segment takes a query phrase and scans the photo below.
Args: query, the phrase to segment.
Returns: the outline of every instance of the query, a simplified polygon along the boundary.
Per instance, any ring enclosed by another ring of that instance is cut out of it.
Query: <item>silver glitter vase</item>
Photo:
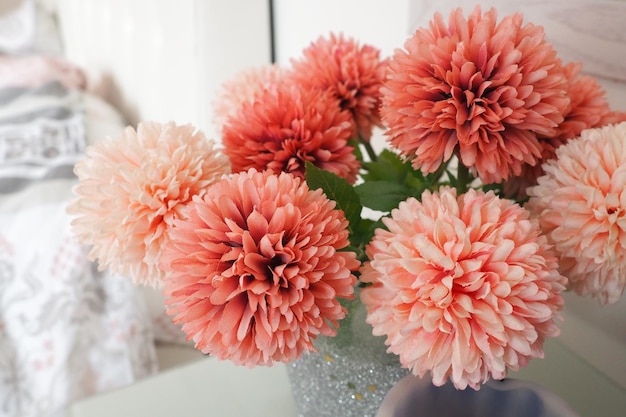
[[[313,343],[319,352],[312,352],[287,365],[287,369],[293,396],[300,417],[374,417],[388,391],[400,380],[410,372],[401,367],[397,356],[386,352],[385,338],[372,336],[372,327],[365,322],[365,308],[356,301],[349,306],[350,315],[340,323],[340,327],[336,337],[320,337]]]

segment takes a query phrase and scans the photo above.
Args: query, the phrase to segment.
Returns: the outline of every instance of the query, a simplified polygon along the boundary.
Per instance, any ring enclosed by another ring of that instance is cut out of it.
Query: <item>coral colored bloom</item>
[[[485,193],[473,190],[457,197],[455,189],[444,187],[437,192],[425,191],[420,202],[412,197],[400,204],[384,222],[388,230],[379,229],[366,250],[370,260],[362,269],[361,281],[373,284],[361,290],[361,299],[368,311],[367,322],[371,324],[375,335],[387,335],[388,350],[398,355],[402,364],[421,377],[430,371],[434,385],[442,385],[449,379],[459,390],[469,386],[476,389],[490,378],[503,379],[509,369],[515,370],[527,364],[529,360],[543,355],[542,346],[545,338],[559,335],[554,319],[563,304],[562,292],[565,280],[558,272],[557,259],[527,211],[510,200],[500,199],[492,192]]]
[[[563,113],[570,102],[566,94],[566,82],[561,63],[551,45],[545,41],[543,27],[527,24],[522,27],[522,16],[518,14],[507,16],[498,24],[495,8],[483,14],[478,6],[466,20],[460,8],[453,12],[447,26],[440,14],[436,14],[429,28],[419,29],[405,43],[405,49],[398,49],[390,60],[387,78],[381,91],[383,95],[381,112],[383,121],[389,128],[387,133],[389,142],[411,161],[415,168],[427,173],[436,171],[439,166],[457,152],[464,165],[473,169],[484,183],[500,182],[512,175],[519,175],[523,164],[535,164],[541,156],[541,148],[537,136],[551,137],[557,134],[557,128],[563,121]]]
[[[162,267],[169,272],[165,288],[169,313],[202,352],[250,366],[292,361],[313,348],[312,342],[318,334],[334,336],[339,322],[346,314],[338,299],[353,299],[356,278],[351,272],[358,270],[360,264],[352,251],[338,251],[348,245],[347,222],[342,212],[319,190],[311,191],[301,179],[286,173],[259,172],[252,170],[223,179],[208,190],[203,199],[196,197],[189,207],[187,220],[176,220],[163,255]]]
[[[605,96],[605,92],[597,80],[587,75],[581,75],[582,65],[575,63],[569,63],[563,67],[567,80],[567,94],[570,98],[570,103],[564,114],[564,121],[558,126],[555,138],[564,143],[568,140],[579,136],[583,130],[604,125],[611,112],[610,107]]]
[[[569,284],[579,295],[591,295],[603,304],[617,302],[623,293],[626,283],[626,122],[583,131],[580,138],[573,139],[557,149],[555,158],[544,165],[545,175],[538,179],[538,185],[527,190],[531,198],[526,205],[539,220],[541,227],[560,256],[561,273],[569,278]]]
[[[605,116],[602,120],[596,127],[600,127],[605,126],[611,124],[618,124],[622,122],[626,121],[626,112],[620,111],[611,111],[610,113]]]
[[[255,98],[269,88],[280,82],[285,82],[287,71],[275,63],[266,65],[244,69],[235,76],[224,83],[219,90],[213,103],[214,113],[214,124],[221,130],[224,124],[229,117],[236,114],[244,102],[253,102]]]
[[[347,180],[351,183],[355,182],[360,164],[353,152],[354,147],[347,145],[353,131],[353,126],[350,112],[341,110],[338,101],[327,92],[302,89],[289,83],[276,86],[267,90],[251,103],[244,103],[237,115],[229,118],[223,129],[223,141],[225,152],[231,160],[233,172],[239,172],[254,168],[258,170],[270,169],[276,172],[284,171],[303,178],[307,161],[318,167],[329,171]]]
[[[534,165],[524,165],[520,176],[507,180],[504,185],[505,195],[519,199],[526,199],[526,188],[536,184],[538,176],[543,175],[542,163],[554,158],[556,149],[569,140],[579,136],[582,131],[586,129],[603,126],[619,119],[619,113],[612,113],[603,89],[594,78],[580,74],[582,66],[578,64],[570,63],[563,67],[567,78],[567,93],[570,98],[570,104],[564,112],[564,120],[558,127],[556,136],[549,138],[539,138],[542,149],[540,161]]]
[[[168,236],[168,230],[174,220],[180,216],[182,209],[196,195],[201,196],[207,187],[229,171],[228,159],[216,150],[213,142],[189,125],[180,126],[171,122],[165,124],[147,122],[138,124],[137,131],[128,126],[118,137],[105,139],[88,148],[86,158],[75,165],[75,172],[80,182],[74,189],[77,198],[68,206],[68,212],[77,216],[72,222],[73,232],[83,244],[93,245],[89,258],[99,261],[99,266],[132,278],[134,282],[159,287],[164,274],[158,269],[159,258]]]
[[[304,88],[317,88],[328,90],[340,100],[342,109],[347,109],[352,113],[358,134],[365,140],[369,140],[372,134],[372,129],[376,126],[381,126],[379,110],[380,104],[380,88],[385,77],[386,61],[380,59],[380,50],[370,45],[361,45],[353,39],[342,35],[330,34],[329,38],[321,37],[303,51],[303,57],[298,60],[292,60],[292,78]]]

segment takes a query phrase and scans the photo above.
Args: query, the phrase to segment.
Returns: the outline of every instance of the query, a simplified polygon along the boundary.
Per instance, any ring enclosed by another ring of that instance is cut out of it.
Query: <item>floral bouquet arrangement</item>
[[[80,181],[70,207],[75,235],[92,248],[90,256],[101,265],[143,284],[164,288],[167,312],[202,352],[249,367],[291,361],[312,350],[318,335],[333,336],[348,312],[342,301],[354,298],[356,286],[374,334],[384,336],[389,351],[397,355],[402,365],[421,377],[429,373],[435,386],[451,381],[458,389],[477,388],[491,378],[500,379],[543,354],[544,339],[559,335],[556,319],[564,305],[562,290],[570,289],[608,304],[619,300],[626,284],[626,122],[625,114],[612,112],[597,81],[581,73],[580,64],[562,62],[539,26],[523,22],[519,13],[498,20],[495,10],[476,9],[466,17],[459,8],[448,17],[435,15],[428,28],[420,28],[390,58],[382,59],[377,48],[335,33],[314,42],[288,67],[273,65],[247,70],[226,83],[216,102],[216,120],[222,131],[219,145],[188,125],[147,122],[93,145],[74,169]],[[375,150],[375,132],[382,131],[389,149]]]

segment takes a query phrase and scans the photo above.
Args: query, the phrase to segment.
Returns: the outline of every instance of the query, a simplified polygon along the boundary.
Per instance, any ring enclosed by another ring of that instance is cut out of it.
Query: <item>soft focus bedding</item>
[[[5,82],[0,88],[0,416],[46,416],[63,415],[64,408],[72,401],[127,384],[155,372],[157,366],[151,318],[143,294],[128,280],[99,271],[87,258],[87,250],[72,237],[69,218],[65,211],[76,181],[72,170],[75,163],[83,154],[89,142],[123,129],[122,119],[112,108],[52,71],[38,71],[35,77]]]

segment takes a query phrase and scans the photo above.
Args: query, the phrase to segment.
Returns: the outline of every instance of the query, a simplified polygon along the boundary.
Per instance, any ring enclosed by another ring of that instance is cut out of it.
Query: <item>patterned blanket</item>
[[[44,85],[37,89],[13,88],[0,90],[0,193],[10,193],[25,188],[33,181],[56,178],[73,178],[72,167],[85,150],[86,142],[84,116],[81,110],[79,93],[66,91],[61,84],[55,82]]]

